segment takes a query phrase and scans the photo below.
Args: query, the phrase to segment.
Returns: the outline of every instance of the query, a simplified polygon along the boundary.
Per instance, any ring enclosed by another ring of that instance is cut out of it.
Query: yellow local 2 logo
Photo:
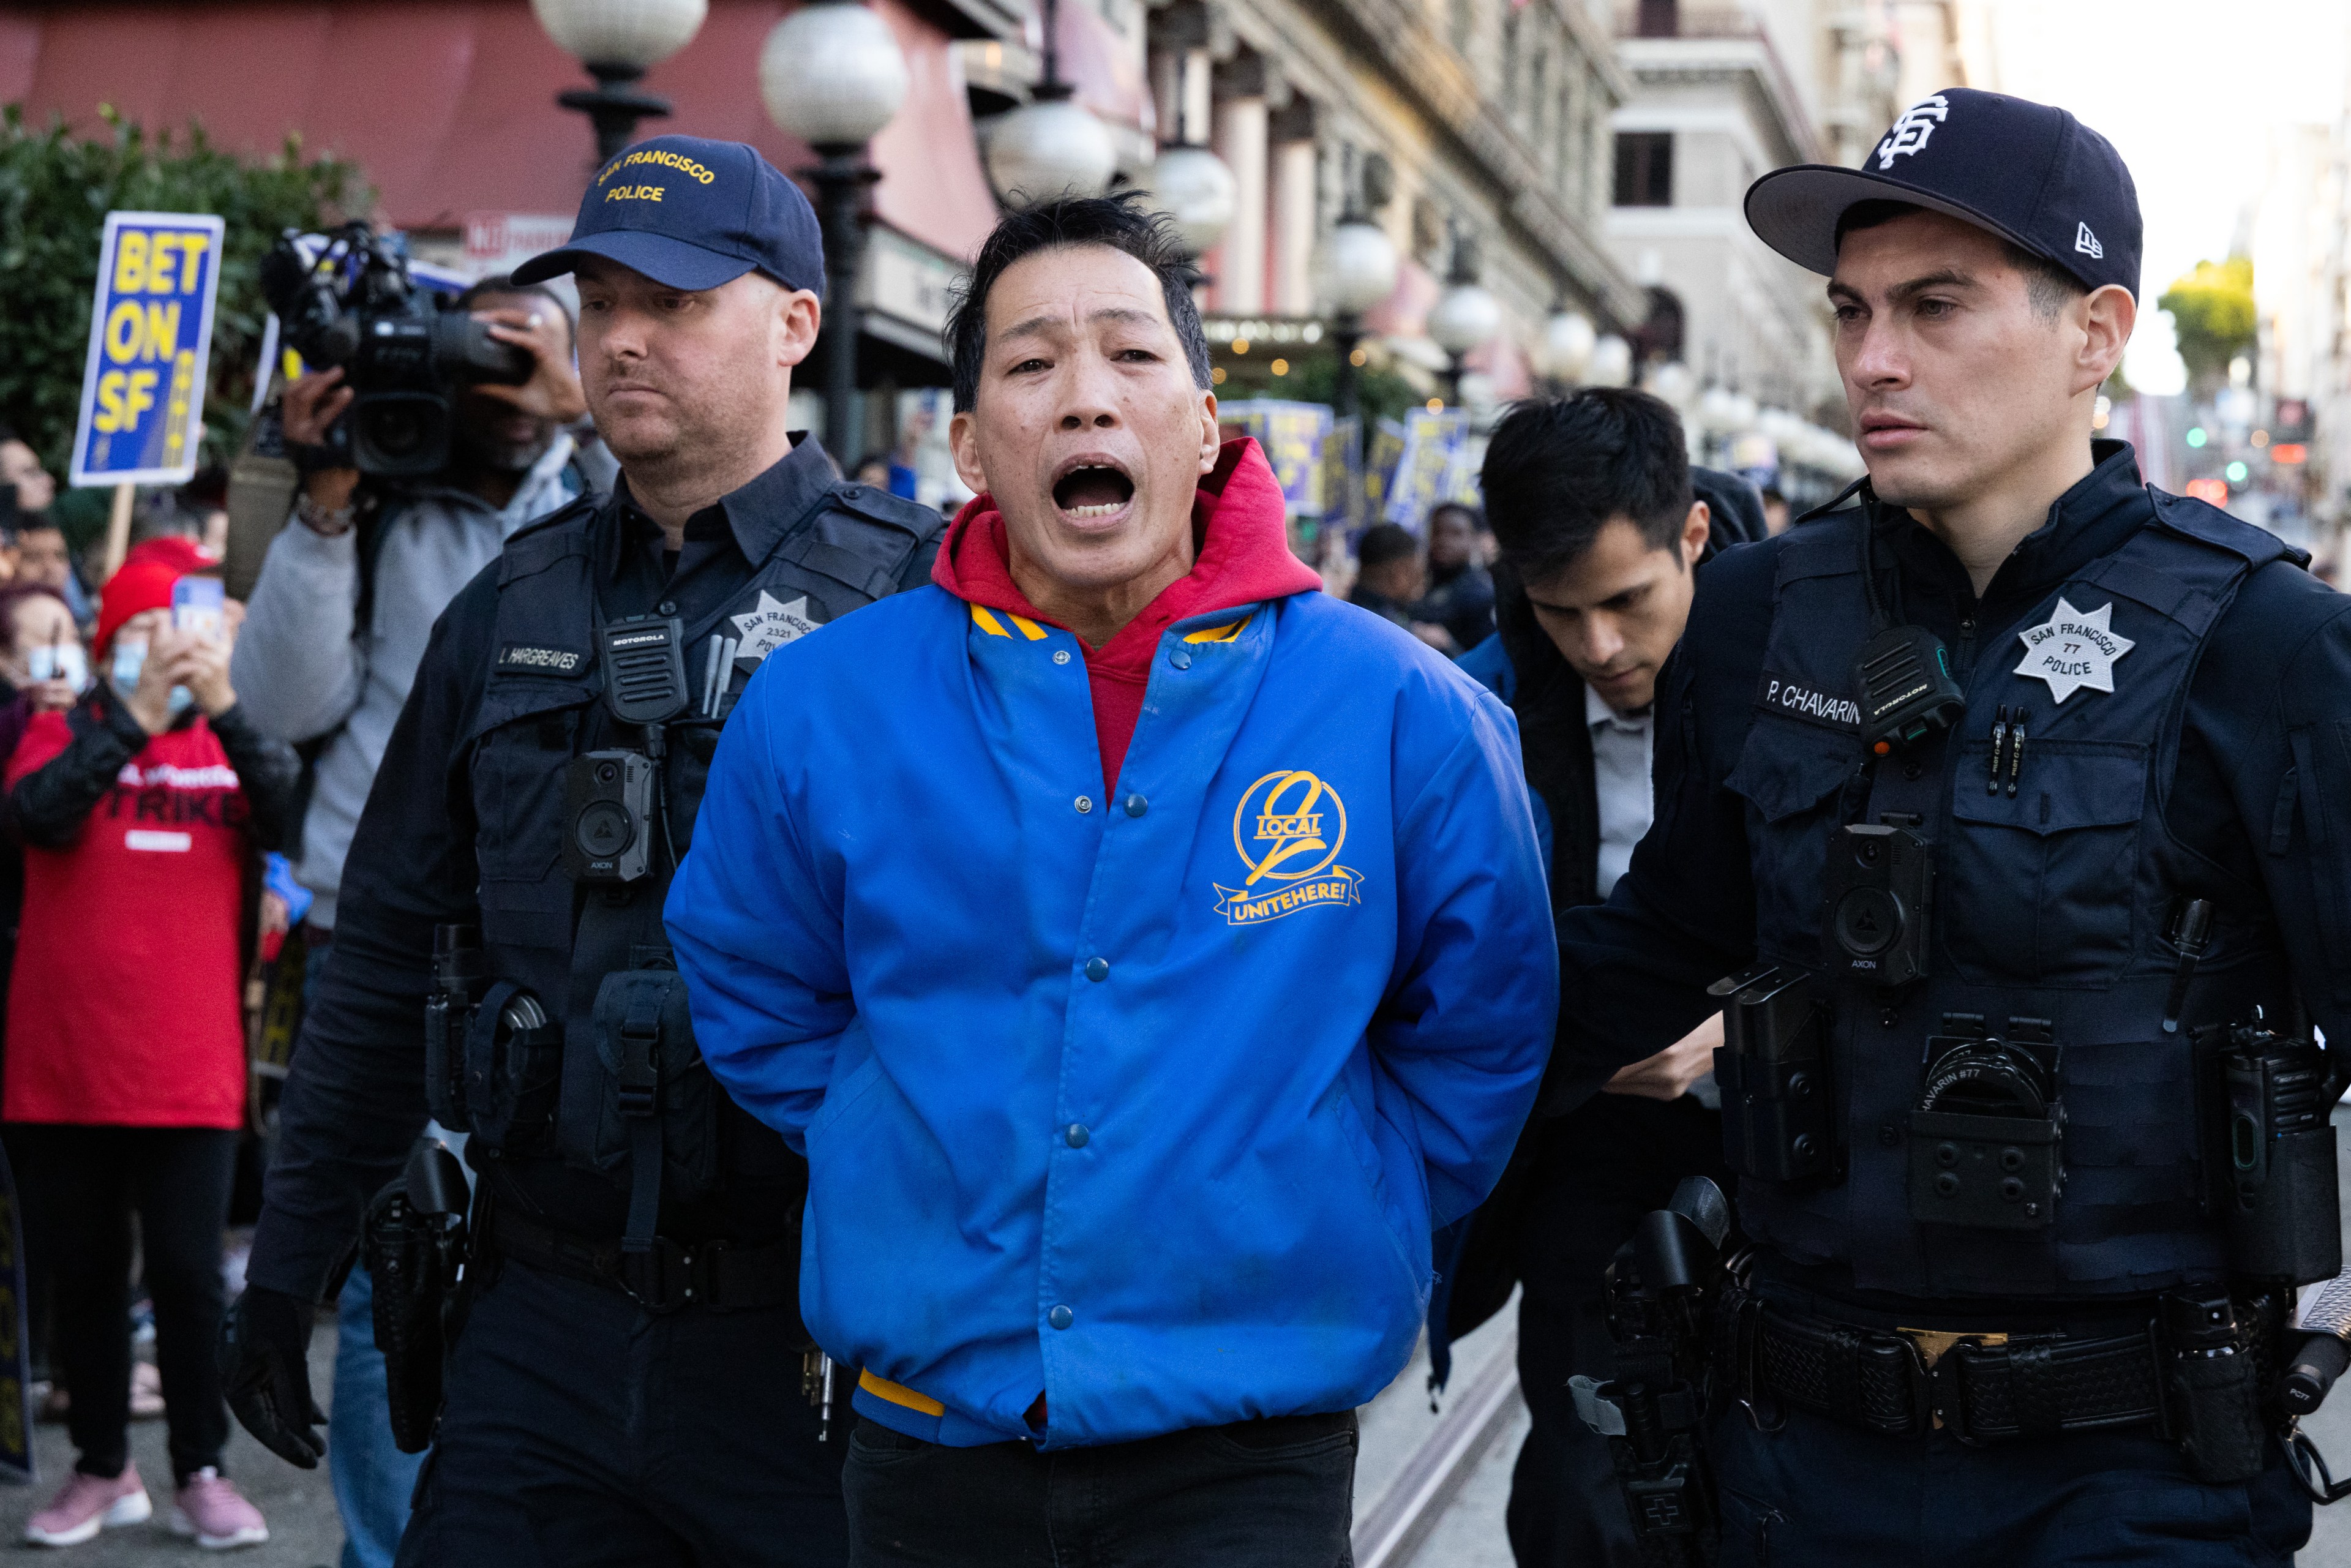
[[[1235,810],[1233,845],[1249,873],[1239,889],[1215,884],[1217,912],[1235,926],[1259,924],[1314,906],[1359,904],[1360,873],[1335,863],[1347,835],[1345,808],[1337,791],[1311,770],[1277,769],[1259,778],[1245,791]]]

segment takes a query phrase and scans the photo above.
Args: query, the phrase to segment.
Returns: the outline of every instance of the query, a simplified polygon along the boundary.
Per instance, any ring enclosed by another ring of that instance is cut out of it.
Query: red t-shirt
[[[239,995],[241,883],[247,854],[246,800],[225,749],[202,717],[151,739],[100,799],[70,849],[26,848],[26,894],[8,1001],[1,1113],[7,1121],[234,1129],[243,1124],[246,1068]],[[35,716],[5,771],[8,789],[59,755],[72,737],[64,714]]]

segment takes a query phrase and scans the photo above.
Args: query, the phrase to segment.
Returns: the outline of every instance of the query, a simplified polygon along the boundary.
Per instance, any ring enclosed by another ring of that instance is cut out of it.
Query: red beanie
[[[126,621],[144,611],[171,608],[174,583],[186,573],[178,565],[152,558],[140,559],[140,551],[134,551],[102,590],[94,645],[98,656],[105,656],[115,634]]]
[[[157,561],[170,566],[179,574],[198,574],[217,569],[221,563],[219,559],[205,552],[194,539],[183,536],[164,536],[144,541],[131,548],[126,554],[125,562]]]

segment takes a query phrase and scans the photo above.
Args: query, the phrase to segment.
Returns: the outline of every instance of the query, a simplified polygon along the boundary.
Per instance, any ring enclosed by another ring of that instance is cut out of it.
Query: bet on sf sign
[[[105,221],[70,477],[73,486],[183,483],[194,474],[225,223],[213,215],[115,211]]]

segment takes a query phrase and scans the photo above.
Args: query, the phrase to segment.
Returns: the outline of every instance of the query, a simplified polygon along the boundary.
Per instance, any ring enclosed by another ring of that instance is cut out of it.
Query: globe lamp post
[[[1058,0],[1043,0],[1041,75],[1029,103],[1008,112],[994,124],[985,158],[989,179],[1000,199],[1008,205],[1025,207],[1067,195],[1095,196],[1106,190],[1116,168],[1116,150],[1105,127],[1073,99],[1074,89],[1059,77]]]
[[[1395,292],[1400,269],[1397,249],[1385,232],[1351,204],[1324,243],[1320,291],[1332,315],[1332,337],[1338,358],[1334,388],[1334,413],[1343,420],[1360,415],[1359,352],[1364,333],[1363,316]]]
[[[544,32],[560,47],[580,60],[598,84],[593,89],[575,89],[559,94],[559,106],[585,114],[592,125],[600,167],[630,143],[641,119],[666,117],[672,110],[668,101],[634,86],[648,68],[679,50],[695,36],[706,17],[707,0],[532,0],[532,9]]]
[[[866,145],[897,111],[908,90],[910,73],[888,23],[866,5],[849,0],[824,0],[796,11],[772,29],[760,54],[758,76],[765,108],[778,128],[810,145],[820,162],[800,172],[815,185],[828,281],[820,344],[823,353],[827,444],[844,471],[857,461],[862,433],[858,416],[857,359],[862,323],[856,296],[865,240],[864,197],[880,176],[868,160]]]
[[[1589,384],[1612,387],[1626,385],[1633,373],[1633,356],[1630,344],[1621,336],[1611,332],[1599,338],[1593,349],[1586,374]]]
[[[1430,311],[1426,326],[1429,337],[1451,361],[1448,376],[1449,401],[1458,402],[1465,356],[1494,337],[1501,329],[1503,318],[1500,302],[1479,282],[1475,246],[1466,234],[1456,239],[1446,290]]]
[[[1218,242],[1235,215],[1237,187],[1234,176],[1223,160],[1207,148],[1186,141],[1163,148],[1155,162],[1151,183],[1152,195],[1167,216],[1189,256],[1197,259]]]
[[[1562,306],[1554,308],[1545,324],[1537,367],[1540,372],[1562,389],[1576,385],[1587,371],[1598,337],[1591,320],[1582,312]]]

